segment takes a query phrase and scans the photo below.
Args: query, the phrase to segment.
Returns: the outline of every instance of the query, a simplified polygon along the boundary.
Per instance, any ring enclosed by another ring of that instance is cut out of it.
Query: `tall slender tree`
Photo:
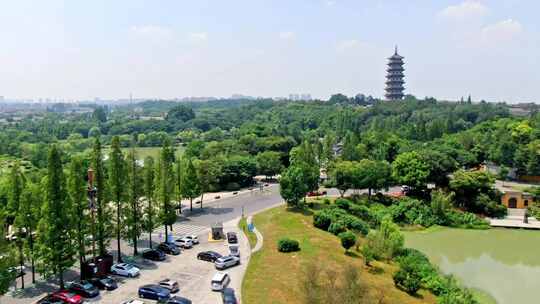
[[[161,150],[160,159],[158,166],[160,171],[158,188],[159,186],[159,199],[161,203],[160,217],[165,229],[165,241],[168,241],[168,227],[175,223],[176,219],[176,215],[174,207],[171,202],[171,198],[174,194],[174,176],[173,171],[174,153],[171,147],[170,139],[167,136],[163,141],[163,146]]]
[[[175,181],[177,206],[178,213],[182,214],[182,197],[183,199],[182,192],[182,176],[183,172],[182,167],[182,158],[178,158],[176,162],[175,163]]]
[[[72,240],[74,219],[72,211],[72,205],[66,190],[66,183],[64,175],[60,152],[55,145],[51,145],[48,156],[47,174],[45,192],[45,198],[39,223],[39,252],[41,272],[46,276],[54,275],[58,277],[60,288],[64,289],[64,272],[74,264],[75,247]]]
[[[217,181],[217,166],[210,160],[198,160],[195,165],[199,190],[201,198],[200,201],[200,208],[203,209],[203,204],[204,194],[210,190],[210,186]]]
[[[88,210],[87,191],[85,180],[85,172],[82,159],[78,157],[73,157],[69,166],[68,181],[68,193],[73,205],[73,214],[75,218],[75,232],[76,246],[79,258],[80,269],[82,269],[83,265],[86,261],[86,254],[87,236],[89,232],[88,226],[90,222]],[[82,272],[81,274],[81,280],[82,278]]]
[[[15,261],[14,257],[15,255],[12,248],[4,237],[0,237],[0,252],[4,253],[0,257],[0,295],[1,295],[8,291],[9,287],[15,279],[15,273],[9,270],[10,268],[15,266]],[[5,223],[7,215],[5,211],[0,207],[0,223]],[[5,235],[5,226],[2,224],[0,224],[0,235],[3,236]]]
[[[191,158],[188,158],[185,162],[185,167],[184,171],[182,175],[182,189],[181,189],[183,197],[189,198],[190,202],[190,211],[194,210],[193,209],[193,199],[197,197],[201,194],[200,183],[199,183],[196,169]]]
[[[8,200],[7,209],[11,218],[15,217],[18,211],[22,192],[25,184],[25,179],[23,175],[21,170],[19,161],[15,161],[9,173],[8,182]]]
[[[40,188],[38,185],[28,182],[24,186],[20,199],[19,208],[15,221],[15,226],[17,226],[20,231],[24,230],[24,234],[20,233],[20,236],[25,236],[26,240],[26,244],[29,252],[27,254],[30,258],[32,273],[32,283],[35,283],[35,263],[34,240],[35,233],[40,216],[39,217],[42,200]]]
[[[143,184],[144,196],[146,201],[146,205],[144,209],[143,222],[143,230],[149,234],[149,247],[152,248],[152,233],[155,228],[159,225],[158,212],[155,202],[154,195],[155,197],[155,176],[154,161],[152,157],[149,156],[144,159],[144,171]]]
[[[117,258],[118,262],[122,261],[120,241],[121,239],[122,229],[124,225],[124,218],[122,214],[124,207],[125,198],[124,183],[126,180],[126,173],[124,156],[121,150],[119,137],[115,136],[112,140],[111,147],[111,151],[109,157],[109,185],[112,198],[116,205],[116,223],[115,221],[117,248]]]
[[[137,163],[135,147],[131,147],[129,154],[128,152],[127,163],[128,189],[127,190],[129,206],[127,210],[126,225],[128,238],[130,238],[133,244],[133,254],[136,255],[138,254],[137,242],[141,232],[140,208],[139,204],[141,192],[140,170]]]
[[[97,189],[95,201],[96,216],[95,223],[95,236],[92,237],[97,241],[99,255],[105,255],[107,252],[107,246],[109,242],[111,224],[107,196],[108,198],[105,177],[105,170],[103,164],[102,148],[99,137],[96,137],[93,149],[91,165],[94,171],[94,184]]]

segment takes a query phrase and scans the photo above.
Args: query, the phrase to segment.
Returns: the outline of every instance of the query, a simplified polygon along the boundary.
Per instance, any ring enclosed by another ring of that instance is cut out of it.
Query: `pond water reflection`
[[[431,261],[439,266],[442,272],[453,274],[462,281],[465,286],[483,291],[489,294],[500,304],[513,303],[540,303],[540,231],[508,229],[472,230],[441,228],[433,231],[421,232],[405,232],[406,246],[418,249],[428,255]]]

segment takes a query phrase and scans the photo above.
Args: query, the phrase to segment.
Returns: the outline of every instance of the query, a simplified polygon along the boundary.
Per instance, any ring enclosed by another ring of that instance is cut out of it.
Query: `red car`
[[[51,298],[58,299],[64,302],[64,303],[75,304],[79,304],[83,303],[83,299],[81,296],[66,290],[60,290],[51,294]]]

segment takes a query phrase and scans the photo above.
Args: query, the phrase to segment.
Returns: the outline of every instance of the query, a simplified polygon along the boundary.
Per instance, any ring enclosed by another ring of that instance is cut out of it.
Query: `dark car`
[[[164,252],[160,250],[154,249],[147,249],[149,250],[145,250],[142,254],[143,258],[145,258],[154,261],[162,261],[166,259],[166,256]]]
[[[168,299],[158,301],[158,303],[163,304],[192,304],[192,301],[186,298],[178,296],[174,296]]]
[[[91,298],[95,297],[99,295],[99,289],[90,283],[89,281],[83,280],[84,281],[74,282],[70,283],[68,289],[73,292],[77,294],[87,298]]]
[[[236,233],[232,232],[228,232],[227,235],[228,244],[229,243],[234,244],[238,243],[238,241]]]
[[[64,303],[61,299],[55,298],[51,295],[48,295],[36,302],[36,304],[64,304]]]
[[[198,253],[197,258],[197,259],[207,261],[212,262],[212,263],[219,258],[223,256],[222,255],[216,252],[212,251],[206,251]]]
[[[236,298],[235,295],[234,289],[230,288],[225,288],[222,293],[222,296],[223,304],[236,304],[238,303]]]
[[[166,300],[170,298],[170,291],[167,289],[155,284],[148,284],[150,285],[145,285],[140,287],[138,291],[138,295],[140,298],[144,298],[156,300],[160,301],[161,300]]]
[[[179,255],[180,253],[180,248],[174,244],[173,243],[169,243],[163,242],[158,245],[157,249],[167,254],[175,255]]]
[[[117,288],[118,287],[117,283],[112,277],[108,276],[106,276],[102,277],[92,278],[88,280],[89,282],[101,290],[113,290]]]

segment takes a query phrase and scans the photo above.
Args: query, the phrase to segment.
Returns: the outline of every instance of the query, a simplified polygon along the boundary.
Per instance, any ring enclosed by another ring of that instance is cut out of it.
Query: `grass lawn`
[[[248,238],[249,243],[251,248],[254,248],[256,244],[257,240],[256,234],[252,232],[249,231],[247,225],[247,217],[246,219],[245,217],[241,219],[238,224],[239,228],[245,233]]]
[[[360,278],[366,288],[366,298],[368,303],[435,303],[436,299],[431,293],[421,290],[418,297],[413,297],[394,287],[392,276],[398,266],[377,262],[372,262],[373,267],[379,270],[376,275],[363,265],[363,260],[360,254],[353,249],[349,255],[345,255],[338,238],[331,234],[313,227],[312,222],[312,216],[309,211],[304,213],[289,211],[284,205],[264,212],[254,216],[254,222],[264,238],[263,248],[252,256],[242,284],[242,298],[244,303],[251,304],[278,303],[303,303],[303,297],[300,286],[301,278],[304,274],[305,264],[309,261],[314,261],[333,268],[339,272],[343,271],[343,265],[352,264],[360,270]],[[301,248],[300,252],[284,254],[277,251],[277,240],[282,237],[288,237],[298,240]],[[378,302],[382,295],[384,301]]]

